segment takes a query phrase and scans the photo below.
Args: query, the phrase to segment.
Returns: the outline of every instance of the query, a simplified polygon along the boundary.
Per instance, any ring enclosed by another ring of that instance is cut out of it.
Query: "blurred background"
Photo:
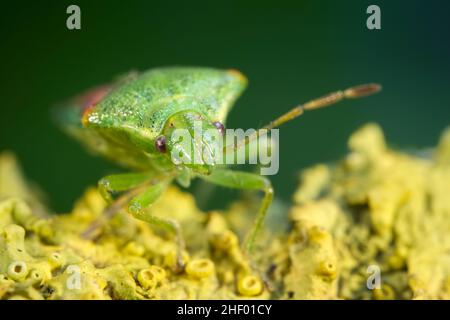
[[[390,144],[399,148],[419,148],[435,145],[442,130],[450,124],[450,18],[450,2],[446,1],[276,1],[135,1],[68,1],[5,2],[1,4],[0,33],[0,150],[10,150],[16,153],[28,178],[40,185],[48,196],[51,207],[59,212],[67,211],[88,185],[93,185],[103,175],[121,170],[101,159],[88,155],[79,144],[63,134],[54,124],[48,112],[51,106],[92,86],[105,82],[131,69],[141,70],[168,65],[193,65],[239,69],[250,79],[249,87],[229,115],[228,127],[259,127],[294,105],[330,91],[365,82],[379,82],[384,86],[382,93],[366,99],[341,103],[339,107],[315,111],[284,126],[280,132],[280,172],[272,178],[278,196],[288,201],[297,183],[297,172],[311,164],[336,160],[345,155],[347,138],[355,129],[367,122],[376,122],[381,125]],[[71,3],[81,7],[81,30],[67,30],[66,25],[66,9]],[[372,3],[381,7],[381,30],[367,30],[366,25],[366,9]]]

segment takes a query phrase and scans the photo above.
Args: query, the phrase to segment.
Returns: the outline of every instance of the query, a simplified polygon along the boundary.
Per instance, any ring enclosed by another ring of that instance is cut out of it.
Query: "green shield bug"
[[[204,132],[216,131],[223,135],[227,115],[235,101],[246,87],[247,79],[239,71],[191,67],[154,68],[141,74],[133,74],[110,85],[101,86],[73,99],[60,111],[58,120],[69,134],[76,138],[94,152],[132,170],[132,172],[104,177],[99,182],[99,189],[104,198],[111,203],[105,214],[110,215],[124,207],[135,217],[150,223],[162,226],[175,233],[178,247],[178,267],[182,268],[181,252],[184,246],[180,228],[176,221],[152,216],[144,209],[153,203],[175,179],[182,185],[187,185],[191,179],[198,177],[211,183],[226,187],[249,190],[262,191],[264,195],[257,217],[243,244],[243,252],[250,256],[256,237],[263,224],[266,213],[273,197],[273,190],[270,182],[265,176],[241,171],[233,171],[213,162],[187,163],[175,162],[172,156],[176,145],[169,139],[176,129],[183,129],[194,135],[195,122],[200,122]],[[263,130],[272,129],[301,115],[306,111],[328,106],[346,98],[358,98],[380,91],[380,86],[376,84],[367,84],[341,91],[337,91],[297,106],[254,133],[252,138],[257,138]],[[213,150],[215,141],[206,135],[197,140],[201,150]],[[233,150],[243,147],[251,141],[251,136],[233,145]],[[97,228],[98,224],[90,227],[85,233],[84,237],[90,237]],[[184,148],[176,151],[185,152]]]

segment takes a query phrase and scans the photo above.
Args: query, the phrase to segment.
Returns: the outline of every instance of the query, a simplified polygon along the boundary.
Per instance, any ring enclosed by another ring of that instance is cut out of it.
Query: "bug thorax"
[[[155,141],[155,149],[161,153],[166,155],[176,166],[182,166],[202,175],[209,174],[216,163],[216,156],[218,152],[223,152],[220,143],[223,138],[224,126],[218,121],[211,119],[205,115],[195,111],[183,111],[175,114],[168,119],[161,134]]]

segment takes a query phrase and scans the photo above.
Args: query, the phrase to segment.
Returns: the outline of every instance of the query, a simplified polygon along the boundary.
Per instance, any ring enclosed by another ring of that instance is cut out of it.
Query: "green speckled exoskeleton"
[[[173,145],[169,138],[174,129],[183,128],[192,132],[195,121],[201,120],[205,129],[215,129],[223,133],[227,116],[234,103],[246,86],[248,80],[237,70],[219,70],[210,68],[190,67],[171,67],[155,69],[139,74],[132,74],[112,84],[98,87],[74,99],[63,109],[58,120],[70,134],[86,145],[89,149],[125,167],[133,170],[133,172],[108,176],[99,181],[100,192],[111,204],[106,216],[124,207],[136,218],[171,230],[176,236],[178,247],[178,267],[182,267],[181,253],[184,246],[180,228],[176,221],[150,215],[145,209],[157,200],[167,187],[174,180],[183,186],[187,186],[191,179],[198,177],[216,185],[246,190],[262,191],[264,195],[256,220],[243,243],[243,252],[249,256],[252,250],[258,233],[263,225],[266,213],[273,197],[273,191],[270,181],[264,176],[247,172],[233,171],[223,166],[217,166],[213,163],[205,164],[175,164],[170,156]],[[327,106],[346,98],[356,98],[368,95],[378,91],[380,87],[374,83],[332,93],[298,106],[266,125],[261,129],[272,129],[301,115],[305,111]],[[85,232],[85,237],[91,237],[99,225],[94,225]],[[206,150],[211,140],[206,137],[201,140]],[[244,148],[250,139],[235,144]]]

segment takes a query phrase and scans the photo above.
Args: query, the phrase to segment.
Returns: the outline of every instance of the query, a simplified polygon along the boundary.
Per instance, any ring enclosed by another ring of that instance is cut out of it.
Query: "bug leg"
[[[169,181],[163,181],[159,183],[151,186],[142,193],[131,199],[128,206],[128,210],[135,218],[146,222],[152,225],[160,227],[175,234],[177,251],[176,254],[176,264],[175,271],[179,272],[183,270],[184,264],[182,256],[185,246],[184,241],[179,223],[172,219],[159,217],[150,213],[145,209],[149,206],[160,196],[167,187]]]
[[[256,239],[263,226],[267,211],[273,199],[273,189],[269,180],[262,176],[256,174],[245,172],[222,169],[224,170],[219,169],[214,171],[211,175],[200,177],[212,183],[226,187],[247,190],[256,190],[264,192],[264,196],[252,228],[248,232],[243,244],[243,251],[246,256],[251,256]]]
[[[146,172],[142,173],[129,173],[113,175],[107,176],[101,179],[98,184],[99,191],[104,198],[104,199],[111,203],[117,195],[123,192],[134,188],[156,177],[156,174],[152,172]]]
[[[157,177],[156,173],[152,172],[145,172],[141,173],[129,173],[106,176],[99,181],[98,186],[99,191],[104,199],[110,204],[104,211],[100,218],[97,219],[89,225],[87,229],[83,232],[82,237],[85,239],[93,239],[98,231],[104,223],[114,216],[136,193],[140,191],[138,187],[139,186],[149,182]]]

